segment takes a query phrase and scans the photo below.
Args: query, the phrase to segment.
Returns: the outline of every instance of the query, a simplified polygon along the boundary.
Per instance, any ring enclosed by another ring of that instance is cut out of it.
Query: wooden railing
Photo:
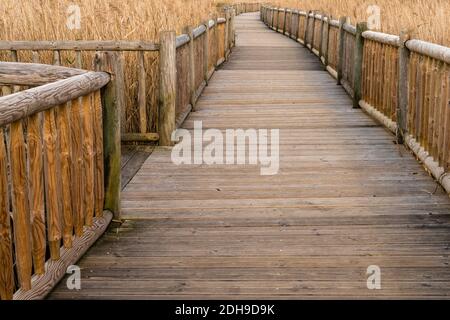
[[[123,142],[157,142],[160,138],[161,132],[167,136],[161,137],[160,145],[170,145],[167,135],[170,129],[181,124],[189,112],[195,107],[195,103],[215,69],[227,60],[235,41],[233,24],[236,11],[245,12],[253,7],[238,4],[220,9],[225,17],[209,19],[197,28],[185,28],[185,32],[177,37],[173,36],[168,37],[167,32],[161,32],[159,43],[139,41],[0,41],[0,54],[11,62],[24,62],[47,63],[78,68],[95,68],[95,53],[101,51],[114,52],[115,62],[116,85],[119,91],[120,126],[121,138]],[[154,68],[159,65],[159,61],[166,63],[166,67],[175,68],[174,79],[168,79],[166,69],[161,66]],[[170,110],[172,102],[164,101],[170,97],[176,105],[173,115]],[[169,46],[175,46],[176,52],[173,56],[166,56],[172,52],[167,50]],[[136,74],[136,81],[131,84],[129,79],[131,74]],[[162,45],[166,46],[165,50],[159,50]],[[50,62],[48,56],[49,51],[52,57]],[[5,89],[4,94],[12,93]],[[260,8],[255,5],[254,12]],[[167,118],[160,119],[162,109],[162,116]],[[175,80],[176,84],[168,83]],[[168,117],[164,114],[169,111]]]
[[[94,72],[47,65],[0,62],[0,84],[3,92],[17,92],[0,97],[0,299],[32,299],[43,298],[64,275],[68,266],[74,264],[105,230],[114,215],[118,215],[120,196],[120,139],[117,119],[119,115],[118,103],[117,78],[111,66],[115,64],[114,57],[109,53],[99,53],[96,60],[98,69],[111,72]]]
[[[397,36],[367,30],[367,23],[359,23],[355,26],[349,24],[346,16],[336,20],[324,14],[274,7],[263,5],[260,10],[262,21],[271,28],[292,38],[301,43],[319,57],[327,71],[341,84],[352,98],[354,107],[361,107],[383,124],[395,134],[399,143],[406,143],[419,159],[450,194],[450,48],[418,40],[410,40],[407,33]]]

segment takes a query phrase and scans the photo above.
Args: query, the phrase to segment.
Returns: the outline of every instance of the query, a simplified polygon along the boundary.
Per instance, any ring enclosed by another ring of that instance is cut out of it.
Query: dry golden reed
[[[15,0],[0,0],[0,40],[138,40],[157,41],[160,30],[175,30],[178,34],[187,25],[197,25],[208,17],[217,13],[216,6],[223,3],[237,3],[243,1],[222,0]],[[273,0],[272,4],[282,7],[321,11],[334,17],[349,16],[353,25],[356,21],[365,21],[368,17],[367,8],[373,4],[381,8],[381,31],[397,35],[402,30],[408,30],[413,37],[444,45],[450,46],[450,28],[448,28],[448,15],[450,8],[450,0]],[[136,55],[131,53],[125,55],[126,84],[127,88],[126,98],[127,122],[126,126],[129,131],[136,131],[139,125],[137,114],[137,84]],[[147,53],[146,64],[148,72],[148,87],[149,113],[155,113],[158,85],[158,62],[156,54]],[[81,8],[81,30],[69,30],[66,25],[68,16],[68,7],[75,4]],[[63,52],[63,65],[72,66],[75,60],[72,52]],[[90,68],[92,54],[84,53],[84,68]],[[42,62],[51,64],[52,54],[47,52],[41,55]],[[29,61],[31,53],[21,52],[19,57],[21,61]],[[151,123],[148,130],[155,130],[155,123]],[[0,59],[5,59],[5,53],[0,53]]]
[[[156,40],[161,29],[173,29],[180,32],[184,26],[197,24],[208,16],[214,14],[216,4],[226,2],[239,2],[241,1],[197,0],[40,0],[1,0],[0,5],[0,39],[5,40],[62,40],[87,39]],[[352,22],[363,21],[368,18],[367,8],[373,4],[381,8],[381,31],[397,35],[402,30],[409,30],[414,37],[450,46],[450,29],[448,25],[448,15],[450,11],[450,0],[273,0],[274,5],[305,10],[318,10],[334,16],[349,16]],[[69,31],[66,26],[67,9],[70,4],[80,5],[82,16],[81,30]]]

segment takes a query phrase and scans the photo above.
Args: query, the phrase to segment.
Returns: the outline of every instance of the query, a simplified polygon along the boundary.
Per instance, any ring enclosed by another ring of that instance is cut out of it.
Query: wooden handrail
[[[105,86],[110,80],[109,74],[102,72],[88,72],[86,73],[31,89],[13,94],[4,97],[0,97],[0,126],[4,126],[11,123],[49,109],[93,92]]]
[[[450,48],[435,44],[419,40],[408,40],[406,43],[406,47],[411,51],[424,55],[443,62],[450,64]]]
[[[8,85],[29,86],[33,87],[42,85],[86,73],[85,70],[56,66],[28,63],[4,62],[0,62],[0,85]]]
[[[65,51],[63,50],[97,51],[159,51],[159,44],[153,42],[137,41],[112,41],[108,40],[104,41],[90,40],[73,40],[71,41],[0,41],[0,50],[31,50],[35,51],[46,50],[50,51],[55,50]]]

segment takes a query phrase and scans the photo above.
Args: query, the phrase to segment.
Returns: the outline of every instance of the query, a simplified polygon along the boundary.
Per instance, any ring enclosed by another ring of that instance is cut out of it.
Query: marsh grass
[[[221,3],[240,2],[242,1],[187,0],[17,0],[0,0],[0,39],[5,40],[136,40],[157,41],[160,30],[174,30],[179,34],[186,25],[195,26],[208,17],[217,14],[216,6]],[[352,22],[363,21],[368,18],[367,8],[371,5],[378,5],[381,10],[381,31],[397,35],[402,30],[409,30],[413,37],[444,45],[450,46],[450,28],[448,28],[448,14],[450,10],[450,1],[445,0],[276,0],[271,2],[278,6],[308,10],[316,10],[330,14],[334,17],[349,16]],[[131,132],[137,131],[138,125],[137,108],[137,74],[135,53],[125,53],[127,130]],[[149,131],[157,130],[154,122],[156,112],[158,83],[158,59],[155,53],[146,53],[148,112],[154,118],[149,125]],[[71,4],[79,5],[81,12],[81,30],[69,30],[66,25],[68,15],[67,10]],[[67,66],[75,66],[75,57],[73,52],[63,52],[62,63]],[[92,68],[93,53],[84,52],[83,57],[83,67],[88,69]],[[42,52],[40,58],[42,63],[52,63],[52,52]],[[20,52],[19,61],[31,61],[31,52]],[[0,51],[0,59],[9,60],[8,53]]]

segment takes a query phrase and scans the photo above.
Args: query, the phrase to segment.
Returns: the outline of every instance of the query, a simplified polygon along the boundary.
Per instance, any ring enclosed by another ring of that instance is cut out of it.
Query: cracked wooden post
[[[159,110],[159,123],[160,145],[163,146],[172,146],[173,144],[171,137],[176,128],[176,46],[176,33],[173,31],[163,31],[160,34],[160,83]]]
[[[343,69],[344,59],[344,55],[345,35],[344,24],[346,23],[348,18],[346,17],[341,17],[339,20],[339,50],[338,54],[337,75],[337,84],[339,85],[341,84]]]
[[[96,59],[98,62],[98,69],[102,71],[107,72],[111,75],[111,80],[101,91],[101,96],[103,112],[103,141],[104,163],[104,180],[105,190],[104,194],[105,198],[104,209],[112,212],[115,220],[120,220],[120,204],[121,182],[121,102],[123,99],[119,96],[124,94],[117,85],[117,72],[121,72],[117,62],[119,58],[117,53],[113,52],[98,53]]]
[[[353,108],[359,108],[359,103],[362,97],[362,69],[363,61],[364,39],[362,33],[368,29],[366,22],[357,23],[356,30],[355,42],[354,69],[354,91],[353,104]]]
[[[409,49],[406,46],[406,42],[411,38],[407,32],[401,32],[400,37],[398,53],[399,59],[399,67],[398,90],[398,103],[396,113],[397,111],[397,141],[400,145],[404,143],[404,138],[407,133],[407,116],[409,100],[408,99],[408,73],[410,53]]]

